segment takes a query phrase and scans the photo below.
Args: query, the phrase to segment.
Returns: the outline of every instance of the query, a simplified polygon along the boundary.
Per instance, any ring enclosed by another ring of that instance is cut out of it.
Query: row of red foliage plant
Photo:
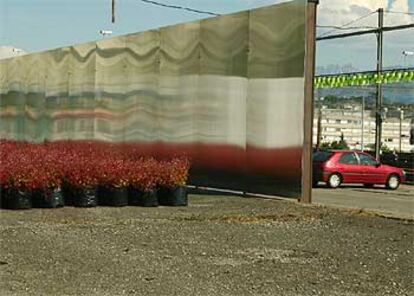
[[[126,145],[101,142],[73,141],[48,142],[39,144],[11,141],[0,141],[0,187],[5,188],[27,189],[29,190],[61,187],[63,184],[78,188],[102,186],[122,187],[131,186],[144,191],[149,191],[159,186],[173,188],[186,184],[190,164],[187,158],[178,157],[167,160],[157,160],[151,157],[141,155],[138,148],[131,144]]]

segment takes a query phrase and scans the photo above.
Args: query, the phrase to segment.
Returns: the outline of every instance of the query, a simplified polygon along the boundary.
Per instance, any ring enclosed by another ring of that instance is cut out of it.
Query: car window
[[[333,154],[332,152],[320,151],[313,153],[313,161],[318,162],[323,162],[329,159]]]
[[[344,164],[358,164],[357,158],[356,157],[354,153],[350,152],[351,153],[344,153],[340,158],[339,163]]]
[[[370,165],[374,166],[378,163],[377,162],[372,156],[365,154],[358,154],[360,159],[361,164],[364,165]]]

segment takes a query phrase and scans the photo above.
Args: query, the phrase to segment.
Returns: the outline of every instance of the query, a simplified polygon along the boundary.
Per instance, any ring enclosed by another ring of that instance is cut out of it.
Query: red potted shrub
[[[32,195],[33,187],[32,182],[34,178],[32,172],[28,171],[24,171],[18,172],[14,171],[9,174],[7,181],[3,182],[1,195],[2,197],[2,208],[9,209],[28,209],[32,208]]]
[[[65,160],[66,166],[63,172],[63,184],[62,188],[64,192],[65,204],[72,205],[79,207],[94,207],[98,205],[97,193],[98,177],[96,162],[90,157],[81,156],[74,159],[70,157]]]
[[[185,186],[188,178],[188,173],[190,165],[188,159],[184,158],[176,158],[169,161],[164,161],[160,163],[161,167],[161,175],[159,179],[158,199],[160,205],[171,206],[187,206],[188,202],[187,191]]]
[[[185,186],[187,180],[189,165],[188,160],[181,158],[159,162],[152,158],[142,158],[146,151],[134,144],[117,144],[94,141],[69,141],[47,142],[40,144],[32,144],[24,142],[6,141],[0,141],[0,189],[2,206],[10,208],[31,208],[33,201],[35,207],[54,207],[63,206],[62,193],[65,204],[86,207],[96,206],[100,198],[100,204],[114,206],[123,206],[128,204],[146,206],[157,206],[159,202],[164,205],[187,205],[187,194]]]
[[[33,206],[41,208],[55,208],[64,206],[64,200],[62,195],[61,186],[62,179],[60,174],[50,166],[42,166],[37,169],[37,173],[36,182],[33,189]]]
[[[58,169],[58,166],[56,162],[56,157],[53,152],[48,150],[45,145],[32,144],[32,149],[35,153],[29,153],[30,157],[30,166],[35,170],[32,196],[33,200],[33,206],[43,208],[55,208],[64,206],[64,202],[61,191],[61,183],[62,179],[61,173]],[[22,154],[21,157],[25,157]]]
[[[7,147],[2,145],[0,173],[1,193],[1,204],[2,208],[11,209],[28,209],[32,207],[32,192],[36,185],[36,174],[35,170],[30,162],[33,156],[29,154],[30,151],[25,144],[19,145],[15,144]],[[23,147],[25,151],[22,154]]]
[[[100,162],[99,167],[99,176],[98,199],[100,205],[111,206],[124,206],[128,205],[128,186],[127,169],[126,162],[122,160],[108,159]]]
[[[129,192],[129,204],[134,206],[153,207],[158,206],[157,191],[156,184],[157,186],[158,172],[158,164],[152,157],[147,159],[141,159],[133,161],[129,161],[127,166],[128,168]]]

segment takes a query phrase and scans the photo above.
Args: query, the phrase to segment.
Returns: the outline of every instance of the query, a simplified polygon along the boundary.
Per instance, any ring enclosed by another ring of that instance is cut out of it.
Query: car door
[[[358,162],[357,155],[353,152],[344,152],[340,157],[338,161],[338,172],[341,173],[342,177],[342,182],[345,183],[356,183],[361,182],[361,178],[363,178],[363,172]]]
[[[361,165],[363,169],[364,177],[364,179],[362,183],[373,184],[384,183],[385,175],[382,171],[381,167],[379,163],[375,158],[368,154],[360,152],[358,152],[358,157]]]

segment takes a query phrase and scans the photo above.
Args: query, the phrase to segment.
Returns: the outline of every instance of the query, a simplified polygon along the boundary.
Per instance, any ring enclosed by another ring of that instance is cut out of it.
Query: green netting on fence
[[[333,75],[316,77],[314,82],[316,88],[332,88],[336,87],[357,86],[380,84],[396,83],[403,82],[409,82],[414,81],[414,70],[400,70],[390,71],[384,72],[380,74],[374,73],[360,73],[340,75],[335,76]]]

